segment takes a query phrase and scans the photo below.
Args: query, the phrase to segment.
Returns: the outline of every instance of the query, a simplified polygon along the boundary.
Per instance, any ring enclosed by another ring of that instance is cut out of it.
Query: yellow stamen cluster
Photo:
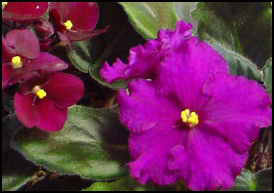
[[[22,63],[21,58],[20,56],[15,56],[11,58],[13,59],[12,60],[11,63],[13,64],[11,64],[14,69],[21,68],[22,67]]]
[[[7,2],[2,2],[2,9],[6,7],[5,6],[9,3]]]
[[[71,30],[71,29],[73,26],[72,22],[69,20],[67,20],[64,24],[67,30]]]
[[[191,114],[189,109],[184,109],[186,110],[181,111],[181,116],[182,122],[187,123],[192,127],[197,125],[199,122],[198,116],[195,112],[191,112]]]
[[[47,92],[46,94],[45,90],[41,89],[40,86],[36,85],[38,86],[35,86],[33,89],[33,93],[40,99],[42,99],[47,96]]]

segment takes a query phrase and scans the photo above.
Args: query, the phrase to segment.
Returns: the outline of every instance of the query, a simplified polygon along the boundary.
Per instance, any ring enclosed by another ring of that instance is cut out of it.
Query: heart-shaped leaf
[[[112,109],[94,109],[82,106],[76,106],[76,105],[69,108],[67,120],[63,129],[58,132],[44,132],[36,128],[28,129],[22,129],[18,132],[16,134],[12,142],[12,146],[30,160],[36,164],[44,167],[51,171],[62,174],[75,175],[79,175],[85,179],[104,180],[115,179],[124,175],[127,174],[127,168],[123,165],[128,161],[127,142],[127,135],[128,133],[120,123],[118,113]]]

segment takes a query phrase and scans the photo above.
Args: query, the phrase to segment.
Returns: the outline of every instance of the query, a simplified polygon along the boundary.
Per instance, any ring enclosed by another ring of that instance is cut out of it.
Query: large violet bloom
[[[174,40],[166,44],[170,47],[162,47],[158,54],[165,54],[158,63],[151,65],[155,73],[153,80],[146,80],[147,76],[139,76],[139,79],[130,81],[128,88],[130,92],[126,93],[123,89],[119,93],[118,98],[121,122],[130,130],[129,150],[133,160],[128,164],[131,176],[143,184],[149,181],[161,185],[165,185],[173,183],[182,178],[191,190],[213,190],[217,188],[226,189],[230,188],[234,183],[236,176],[239,175],[248,157],[248,150],[252,143],[258,138],[259,129],[271,125],[272,120],[271,99],[262,86],[256,82],[242,77],[229,74],[227,64],[219,54],[204,42],[200,42],[196,37],[182,38],[176,31],[180,31],[180,26],[186,26],[180,21],[175,31],[162,31],[159,33]],[[140,67],[149,62],[132,56],[130,63]],[[143,52],[136,52],[135,56],[144,56]],[[127,78],[136,78],[133,71]],[[118,70],[116,74],[123,74]],[[111,70],[115,71],[115,65]],[[133,62],[139,60],[138,64]],[[105,80],[109,78],[104,76]],[[166,52],[162,50],[170,50]]]
[[[6,88],[6,87],[16,83],[23,80],[28,73],[32,71],[40,71],[51,72],[60,71],[65,69],[69,66],[66,63],[57,57],[47,53],[48,52],[40,52],[39,42],[35,35],[29,30],[25,29],[26,30],[13,30],[7,33],[5,39],[2,35],[2,89]]]
[[[106,31],[107,28],[96,30],[94,30],[99,17],[99,10],[98,6],[96,2],[51,2],[49,12],[50,16],[50,20],[54,22],[55,26],[55,30],[56,30],[61,40],[65,42],[70,46],[70,41],[76,41],[85,40],[93,37]]]
[[[67,117],[67,108],[75,103],[83,96],[84,92],[84,85],[82,81],[77,77],[73,75],[59,72],[55,73],[52,76],[42,75],[36,72],[31,72],[33,73],[29,73],[29,77],[24,83],[20,84],[19,91],[15,95],[14,105],[16,114],[19,120],[27,127],[33,127],[35,126],[43,130],[48,131],[58,131],[62,129]]]
[[[2,2],[2,18],[5,19],[20,22],[24,22],[33,20],[38,19],[45,13],[48,8],[48,2]]]

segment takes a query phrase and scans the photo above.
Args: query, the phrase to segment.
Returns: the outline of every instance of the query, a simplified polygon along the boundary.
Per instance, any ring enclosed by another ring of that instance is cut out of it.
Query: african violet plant
[[[2,190],[82,190],[86,191],[107,190],[272,190],[272,5],[266,2],[250,3],[138,2],[105,3],[83,2],[2,2],[2,170]]]

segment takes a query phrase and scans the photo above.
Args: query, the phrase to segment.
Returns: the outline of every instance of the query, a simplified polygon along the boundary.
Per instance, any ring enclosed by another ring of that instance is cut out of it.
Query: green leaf
[[[111,109],[94,109],[76,105],[69,108],[67,120],[63,129],[58,132],[45,132],[36,128],[28,129],[23,129],[17,132],[12,142],[12,146],[30,160],[36,164],[42,166],[51,171],[62,174],[75,175],[80,175],[83,179],[106,180],[115,179],[124,175],[127,174],[127,168],[123,165],[128,162],[127,141],[128,133],[120,123],[118,113]]]
[[[272,168],[269,168],[265,169],[256,173],[257,174],[252,173],[251,171],[246,169],[242,169],[241,174],[238,176],[237,177],[234,186],[228,191],[271,191],[272,189]]]
[[[263,68],[263,80],[268,92],[269,92],[272,98],[272,58],[271,58],[267,60],[265,66]]]
[[[206,40],[208,41],[213,38],[222,44],[224,44],[231,50],[251,59],[257,66],[261,67],[261,64],[268,58],[272,57],[272,8],[269,2],[232,2],[234,3],[226,2],[201,2],[192,13],[193,17],[198,28],[197,33],[202,40]]]
[[[247,78],[259,81],[261,80],[261,72],[259,71],[254,63],[248,59],[244,57],[225,47],[225,46],[218,42],[212,39],[211,40],[207,42],[217,51],[219,52],[227,62],[229,66],[230,72],[231,74],[240,75],[247,77]]]
[[[259,191],[271,191],[272,189],[272,168],[269,168],[265,169],[257,173],[256,172],[255,178],[257,183],[257,187],[256,190]]]
[[[86,40],[87,41],[82,41],[72,42],[72,47],[73,45],[74,50],[70,49],[67,49],[68,57],[73,65],[79,70],[84,73],[88,73],[88,70],[93,61],[92,57],[88,51],[89,51],[88,46],[89,48],[90,41]]]
[[[176,17],[173,2],[121,2],[118,4],[122,5],[125,11],[128,15],[131,23],[134,27],[137,32],[141,34],[144,38],[149,39],[156,38],[158,30],[163,29],[174,29],[176,24]]]
[[[24,159],[24,157],[17,152],[15,150],[11,149],[9,144],[12,136],[14,132],[18,129],[22,128],[23,126],[17,119],[15,114],[13,114],[5,117],[2,122],[2,191],[11,191],[19,189],[20,187],[24,185],[31,179],[34,174],[36,169],[37,169],[33,164]]]
[[[234,186],[230,189],[227,191],[246,191],[255,190],[256,188],[256,182],[254,180],[254,174],[250,171],[246,169],[242,169],[241,174],[238,176],[237,177]]]
[[[125,176],[118,180],[113,182],[98,182],[94,183],[89,187],[85,189],[81,190],[84,191],[144,191],[155,190],[153,186],[148,185],[144,186],[141,185],[130,177],[131,176]]]

